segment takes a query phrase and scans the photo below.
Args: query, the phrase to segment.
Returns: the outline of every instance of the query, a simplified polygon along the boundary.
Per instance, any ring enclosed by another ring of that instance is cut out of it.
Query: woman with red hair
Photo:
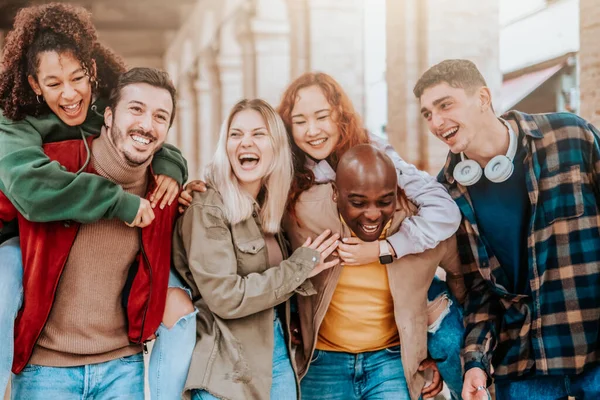
[[[315,185],[335,181],[337,165],[342,155],[349,149],[360,144],[370,143],[385,152],[394,162],[401,191],[418,209],[416,214],[405,219],[397,232],[386,239],[372,242],[364,242],[356,237],[344,238],[337,249],[343,264],[347,266],[359,266],[382,262],[388,263],[407,255],[420,253],[433,248],[453,235],[458,228],[461,218],[458,208],[444,188],[433,177],[402,160],[389,144],[366,131],[358,114],[354,109],[350,100],[337,81],[327,74],[317,72],[304,74],[291,83],[284,93],[278,110],[286,127],[292,145],[295,174],[289,197],[288,210],[288,221],[283,225],[289,230],[302,225],[302,216],[296,213],[300,196]],[[344,392],[328,381],[313,368],[303,377],[302,390],[306,398],[337,398]],[[451,357],[439,356],[452,361],[448,370],[460,369],[459,351],[461,344],[461,333],[453,328],[455,341]],[[428,298],[433,300],[443,296],[450,296],[446,284],[436,279],[429,290]],[[342,349],[344,344],[331,344],[320,346],[319,338],[302,338],[306,340],[316,340],[316,350],[329,351],[333,348]],[[460,372],[455,373],[456,379],[449,373],[445,374],[440,365],[440,370],[446,381],[462,385]],[[301,316],[310,315],[311,310],[299,310]],[[432,323],[430,333],[441,328]],[[397,368],[399,356],[390,361]],[[315,321],[315,327],[317,332],[322,321]],[[436,358],[435,351],[430,348],[431,357]],[[460,312],[455,306],[453,310],[456,317]],[[437,322],[441,321],[447,313],[443,312]],[[358,353],[375,349],[357,349]],[[452,387],[454,392],[460,393],[459,388]],[[338,285],[335,290],[347,290]],[[447,301],[448,311],[453,302]],[[343,377],[339,377],[340,382],[345,382]],[[395,397],[399,394],[387,392]],[[386,351],[386,347],[377,347]],[[349,273],[347,267],[344,273]]]

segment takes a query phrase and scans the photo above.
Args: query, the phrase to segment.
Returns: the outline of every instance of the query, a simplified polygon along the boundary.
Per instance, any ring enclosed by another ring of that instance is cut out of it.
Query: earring
[[[90,82],[94,84],[94,90],[96,90],[97,92],[99,84],[98,79],[97,81],[94,77],[90,78]]]
[[[44,101],[44,100],[43,96],[37,95],[36,93],[36,99],[38,103],[38,104],[42,104]],[[41,97],[41,101],[40,99]]]

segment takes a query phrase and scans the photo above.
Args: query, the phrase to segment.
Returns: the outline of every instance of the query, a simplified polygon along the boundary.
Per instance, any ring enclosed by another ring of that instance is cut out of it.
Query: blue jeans
[[[273,356],[272,379],[272,384],[270,394],[270,399],[277,400],[297,400],[295,373],[292,367],[282,326],[280,319],[276,317],[274,321],[274,343]],[[219,398],[203,390],[194,390],[192,396],[192,400],[214,400]]]
[[[12,389],[11,395],[13,400],[40,400],[53,399],[70,400],[101,399],[144,400],[144,371],[143,354],[139,353],[134,355],[117,359],[102,363],[72,367],[51,367],[28,364],[20,374],[13,376]]]
[[[20,247],[18,237],[14,237],[0,244],[0,352],[0,395],[3,395],[11,373],[11,369],[13,361],[14,345],[14,323],[17,313],[21,306],[23,293],[22,284],[23,271]]]
[[[149,365],[149,381],[151,400],[168,400],[181,398],[187,377],[193,351],[196,341],[196,319],[197,309],[193,312],[180,318],[173,327],[169,329],[162,322],[156,332],[157,337],[152,349]],[[169,287],[181,288],[191,296],[189,289],[185,287],[176,274],[171,271],[169,278]]]
[[[600,367],[599,365],[579,375],[545,376],[517,380],[495,381],[496,400],[528,399],[526,400],[567,400],[569,396],[573,397],[577,400],[595,400],[600,399]]]
[[[428,332],[428,350],[430,357],[436,361],[439,370],[451,393],[453,399],[461,399],[461,395],[463,384],[463,378],[460,354],[463,344],[464,329],[462,309],[455,297],[451,294],[446,283],[435,277],[428,291],[428,299],[431,301],[441,295],[446,295],[451,302],[446,315],[442,315],[443,318],[439,324]]]
[[[308,372],[301,382],[301,393],[303,399],[312,400],[318,399],[327,400],[373,399],[384,400],[411,400],[404,374],[399,345],[383,350],[353,354],[349,353],[315,350]]]
[[[182,318],[169,330],[162,323],[156,333],[157,337],[152,352],[149,365],[149,383],[152,400],[158,400],[180,398],[186,381],[193,350],[196,340],[195,311]],[[23,292],[22,283],[23,267],[18,238],[13,238],[0,245],[0,343],[7,343],[0,347],[0,394],[2,394],[7,384],[13,361],[14,327],[14,320],[21,305]],[[184,286],[176,275],[171,271],[169,278],[169,287],[178,287],[190,292]]]

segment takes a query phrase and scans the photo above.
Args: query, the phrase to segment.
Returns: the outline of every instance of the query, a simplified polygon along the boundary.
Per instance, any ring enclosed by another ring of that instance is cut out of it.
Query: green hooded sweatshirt
[[[140,206],[140,197],[126,192],[118,185],[98,175],[87,173],[77,174],[65,171],[58,162],[50,161],[43,151],[41,144],[82,138],[82,135],[99,135],[104,122],[103,113],[107,104],[106,100],[98,99],[90,108],[86,119],[82,125],[73,127],[68,126],[53,113],[39,117],[27,117],[23,120],[13,121],[3,116],[0,109],[0,189],[26,219],[35,222],[73,220],[84,223],[94,222],[101,219],[117,218],[130,224],[134,219]],[[169,176],[183,184],[187,179],[187,164],[180,151],[173,146],[166,144],[154,155],[152,166],[155,173]]]

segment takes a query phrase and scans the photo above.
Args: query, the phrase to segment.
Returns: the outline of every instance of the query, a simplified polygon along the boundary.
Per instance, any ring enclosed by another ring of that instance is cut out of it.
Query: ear
[[[485,112],[491,109],[492,100],[491,96],[491,92],[489,88],[484,86],[479,89],[479,99],[482,112]]]
[[[35,94],[39,96],[42,95],[42,92],[36,79],[31,75],[29,75],[28,78],[28,82],[30,86],[35,93]]]
[[[110,129],[112,125],[113,119],[113,113],[111,108],[110,107],[106,107],[104,114],[104,123],[106,127]]]
[[[332,192],[332,198],[333,202],[337,203],[338,197],[339,199],[339,193],[336,185],[333,181],[332,183],[332,187],[333,191]]]

